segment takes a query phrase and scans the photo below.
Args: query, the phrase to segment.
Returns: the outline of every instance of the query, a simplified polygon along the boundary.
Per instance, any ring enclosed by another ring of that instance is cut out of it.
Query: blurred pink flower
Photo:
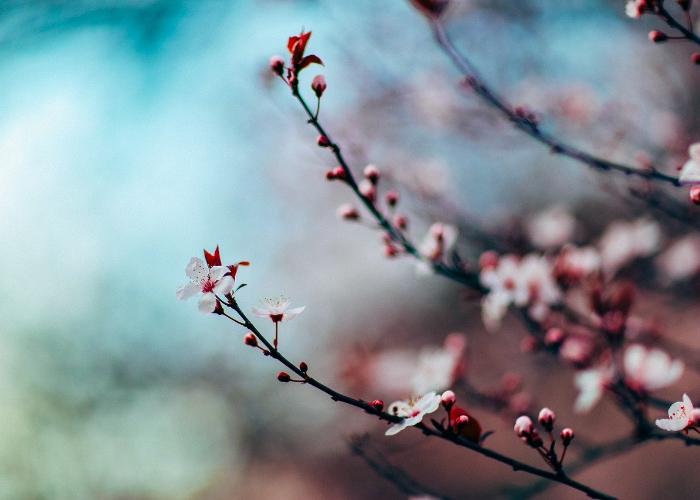
[[[268,298],[264,299],[262,308],[254,307],[252,309],[252,313],[259,317],[268,318],[274,323],[277,323],[293,319],[305,310],[305,306],[298,307],[290,309],[290,300],[284,297],[274,298],[275,299]]]
[[[655,422],[658,427],[664,430],[671,431],[680,431],[695,425],[696,421],[696,414],[692,402],[687,394],[683,394],[682,402],[676,402],[671,405],[668,410],[669,419],[657,419]]]
[[[667,283],[671,283],[684,280],[694,276],[700,271],[700,235],[696,234],[690,234],[677,239],[660,255],[656,259],[655,263],[657,268],[660,272],[663,280]]]
[[[575,412],[587,412],[595,406],[602,396],[605,388],[612,380],[613,374],[612,366],[607,365],[600,366],[577,372],[575,376],[575,384],[579,391],[577,398],[574,405]]]
[[[204,313],[213,313],[216,309],[218,300],[215,295],[224,295],[230,293],[234,285],[234,281],[232,277],[228,275],[229,271],[228,267],[218,265],[210,267],[201,259],[192,257],[185,270],[186,275],[192,280],[177,290],[176,295],[178,299],[185,300],[200,293],[201,295],[198,306],[200,311]]]
[[[563,207],[555,206],[537,214],[528,221],[526,225],[527,234],[531,243],[538,248],[543,249],[555,248],[560,246],[570,240],[576,227],[576,219],[567,211]]]
[[[631,222],[621,221],[615,221],[610,224],[599,241],[599,247],[603,268],[609,276],[613,275],[622,267],[636,259],[652,255],[658,248],[661,242],[661,232],[657,223],[649,219],[641,218]]]
[[[638,390],[653,391],[669,386],[676,382],[682,375],[684,368],[683,362],[679,360],[674,360],[664,351],[654,348],[650,349],[638,344],[628,346],[624,354],[624,366],[626,381],[630,386]]]
[[[407,400],[401,400],[391,403],[388,408],[388,413],[396,416],[403,417],[402,421],[394,424],[388,428],[384,435],[394,435],[408,427],[420,423],[425,415],[432,413],[439,408],[441,401],[441,396],[434,392],[430,392],[416,400],[411,399]]]
[[[682,167],[679,177],[680,182],[687,184],[693,184],[700,183],[700,143],[695,143],[690,146],[688,151],[689,155],[689,159]]]
[[[439,391],[450,387],[462,373],[464,369],[464,353],[466,349],[466,339],[463,334],[453,333],[447,337],[442,348],[425,348],[420,351],[416,367],[411,380],[411,384],[415,394],[423,394],[430,390]]]

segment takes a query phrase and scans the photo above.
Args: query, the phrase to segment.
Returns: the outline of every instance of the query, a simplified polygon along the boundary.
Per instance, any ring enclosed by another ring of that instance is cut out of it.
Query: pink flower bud
[[[341,218],[345,220],[355,221],[359,219],[360,215],[358,211],[355,207],[350,204],[344,204],[339,206],[337,210],[337,215]]]
[[[290,382],[291,378],[289,374],[283,371],[280,371],[277,376],[277,380],[281,382]]]
[[[249,346],[254,347],[258,345],[257,339],[254,334],[250,333],[249,333],[245,335],[244,339],[244,343]]]
[[[690,188],[689,195],[691,202],[696,205],[700,205],[700,185],[695,185]]]
[[[445,409],[449,411],[451,407],[455,404],[456,400],[456,396],[454,392],[450,390],[447,390],[442,394],[441,399],[442,405],[443,405]]]
[[[514,427],[514,431],[518,437],[524,437],[528,436],[533,433],[534,428],[532,420],[526,415],[522,415],[516,419]]]
[[[369,403],[371,407],[372,407],[377,411],[382,411],[384,407],[384,403],[381,399],[376,399]]]
[[[574,431],[570,428],[566,428],[561,431],[561,432],[560,436],[565,447],[569,445],[574,438]]]
[[[269,67],[271,71],[279,76],[283,75],[285,64],[283,58],[277,55],[270,57],[269,63]]]
[[[469,418],[466,414],[462,414],[457,417],[454,421],[453,425],[454,429],[458,432],[468,424],[470,419]]]
[[[666,34],[660,31],[656,30],[653,30],[649,32],[648,36],[650,41],[654,43],[660,43],[665,42],[668,38]]]
[[[393,207],[398,203],[399,198],[399,194],[396,190],[391,190],[385,195],[385,199],[388,206]]]
[[[698,52],[694,52],[696,53],[691,54],[691,60],[694,64],[699,65],[700,65],[700,53]]]
[[[395,216],[393,221],[395,226],[402,231],[407,229],[408,223],[408,218],[404,215],[398,215],[396,216]]]
[[[375,202],[377,193],[376,187],[370,180],[364,180],[359,184],[358,188],[361,194],[371,202]]]
[[[387,243],[384,248],[384,252],[386,257],[391,258],[395,257],[399,254],[399,250],[398,249],[395,245],[391,243]]]
[[[320,98],[324,92],[327,87],[325,79],[323,75],[318,75],[312,80],[311,87],[318,98]]]
[[[317,139],[317,145],[320,147],[329,147],[332,145],[331,144],[328,138],[324,135],[319,135]]]
[[[498,254],[493,251],[487,251],[482,253],[479,259],[479,265],[481,270],[490,269],[496,268],[498,266],[499,258]]]
[[[551,346],[558,345],[562,343],[565,337],[565,335],[562,329],[554,327],[547,330],[545,335],[544,342],[547,346]]]
[[[695,408],[691,411],[689,421],[690,419],[690,425],[692,426],[696,426],[700,425],[700,408]]]
[[[538,421],[542,427],[546,430],[551,432],[556,417],[554,412],[548,408],[545,407],[539,412]]]
[[[370,181],[373,184],[377,184],[380,177],[380,172],[378,168],[371,164],[366,166],[363,173],[366,179]]]

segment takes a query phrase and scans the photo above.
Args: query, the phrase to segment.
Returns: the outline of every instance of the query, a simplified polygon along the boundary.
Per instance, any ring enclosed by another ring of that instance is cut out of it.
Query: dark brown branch
[[[563,484],[587,494],[590,498],[605,499],[611,499],[615,498],[570,478],[562,471],[556,473],[529,465],[465,439],[447,431],[441,431],[430,428],[421,423],[413,427],[421,430],[424,435],[436,437],[471,450],[481,455],[509,466],[515,471],[521,471]],[[231,299],[224,304],[236,312],[245,326],[269,351],[268,355],[282,364],[310,385],[330,396],[333,401],[341,402],[361,409],[368,413],[376,416],[382,420],[393,423],[400,422],[402,418],[376,409],[367,402],[343,394],[325,385],[301,370],[278,351],[266,338],[248,318],[235,300]],[[229,319],[235,319],[229,315],[223,313]]]
[[[655,9],[655,13],[670,27],[676,30],[682,34],[684,38],[700,46],[700,37],[669,13],[664,6],[662,2],[659,2]]]

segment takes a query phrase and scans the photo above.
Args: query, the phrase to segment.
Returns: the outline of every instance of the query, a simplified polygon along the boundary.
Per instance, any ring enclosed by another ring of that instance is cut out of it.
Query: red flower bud
[[[561,431],[561,432],[560,436],[565,447],[569,445],[574,438],[574,431],[570,428],[566,428]]]
[[[269,66],[271,71],[279,76],[283,75],[285,64],[283,58],[277,55],[270,57]]]
[[[377,399],[370,402],[370,406],[374,408],[376,411],[380,412],[382,411],[384,407],[384,402],[381,400]]]
[[[349,204],[343,204],[337,208],[337,213],[339,217],[345,220],[355,221],[359,219],[360,217],[359,211],[356,208]]]
[[[330,147],[331,143],[328,138],[324,135],[319,135],[317,139],[317,145],[320,147]]]
[[[380,177],[380,173],[379,169],[375,166],[370,164],[366,166],[363,173],[366,179],[370,181],[372,184],[376,184]]]
[[[653,30],[649,32],[648,36],[650,41],[654,43],[660,43],[665,42],[668,38],[666,34],[660,31],[656,30]]]
[[[318,75],[312,80],[311,87],[318,98],[320,98],[324,92],[327,86],[325,79],[323,75]]]
[[[691,55],[691,60],[694,64],[699,65],[700,65],[700,53],[696,52],[692,54]]]
[[[402,215],[398,215],[394,217],[394,224],[398,229],[402,230],[406,230],[408,225],[408,219],[406,216]]]
[[[289,374],[283,371],[280,371],[277,376],[277,380],[281,382],[290,382],[291,378]]]
[[[559,345],[564,341],[565,335],[562,329],[554,327],[547,330],[546,335],[545,333],[544,343],[549,346]]]
[[[250,333],[249,333],[245,335],[244,339],[244,343],[249,346],[254,347],[258,345],[257,339],[254,334]]]
[[[308,365],[306,362],[302,361],[299,366],[300,371],[304,372],[305,374],[308,370]]]
[[[695,185],[690,188],[689,195],[691,201],[696,205],[700,205],[700,185]]]
[[[449,4],[449,0],[410,0],[414,7],[425,15],[431,18],[437,18],[445,11]]]
[[[399,197],[399,193],[396,191],[392,190],[386,193],[385,198],[386,202],[390,207],[394,207],[398,203]]]

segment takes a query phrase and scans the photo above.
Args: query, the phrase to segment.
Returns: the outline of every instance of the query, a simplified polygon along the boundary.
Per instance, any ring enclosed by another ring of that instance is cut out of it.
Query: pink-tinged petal
[[[267,309],[263,309],[256,307],[252,307],[251,310],[255,316],[263,318],[269,318],[270,316],[270,311]]]
[[[204,282],[208,277],[209,270],[203,260],[196,257],[192,257],[185,270],[186,274],[193,282],[200,283]]]
[[[688,150],[690,158],[700,161],[700,143],[694,143],[689,146],[689,150]]]
[[[686,413],[690,413],[694,408],[693,404],[691,400],[688,395],[684,393],[682,399],[686,407]]]
[[[217,281],[223,278],[224,275],[229,272],[228,268],[224,266],[213,266],[209,271],[209,276],[212,281]]]
[[[441,398],[433,390],[420,398],[415,404],[415,408],[419,410],[423,413],[431,413],[437,410],[438,406],[439,408]]]
[[[234,280],[229,276],[225,276],[220,279],[214,288],[214,292],[218,295],[225,295],[229,293],[233,290],[234,284]]]
[[[685,163],[681,170],[679,177],[679,182],[686,184],[691,184],[700,182],[700,162],[694,159],[691,159]]]
[[[197,283],[191,282],[179,288],[176,293],[176,297],[180,300],[185,300],[195,295],[201,291],[201,286]]]
[[[286,320],[290,320],[294,318],[300,314],[305,310],[305,305],[300,307],[290,309],[284,313],[284,319]]]
[[[646,349],[642,346],[638,344],[635,344],[630,346],[625,350],[623,363],[626,374],[630,377],[636,379],[640,374],[646,353]]]
[[[660,428],[664,430],[673,432],[682,430],[686,427],[688,423],[687,419],[657,419],[655,423]]]
[[[387,436],[391,436],[396,434],[405,429],[407,426],[403,420],[402,422],[396,423],[392,425],[386,430],[385,435]]]
[[[200,312],[205,313],[210,313],[214,312],[215,308],[216,308],[217,300],[213,293],[206,293],[202,295],[198,305]]]
[[[668,412],[668,416],[673,419],[684,418],[686,414],[686,406],[681,402],[675,402],[669,407]]]

